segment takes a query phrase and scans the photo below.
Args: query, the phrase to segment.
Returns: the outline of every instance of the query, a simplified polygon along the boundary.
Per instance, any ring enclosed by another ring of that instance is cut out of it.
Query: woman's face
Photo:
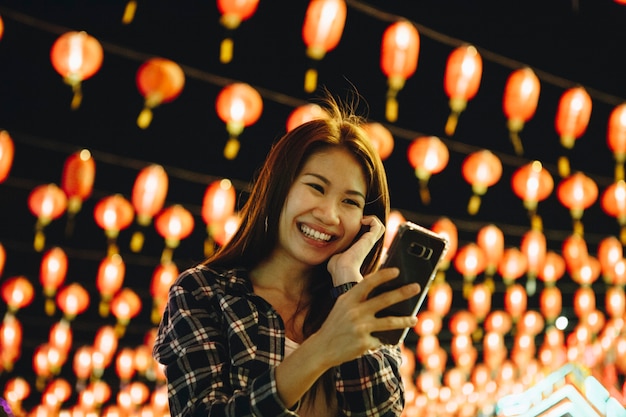
[[[282,210],[279,222],[278,253],[308,266],[319,265],[336,253],[343,251],[352,243],[360,230],[367,191],[365,178],[361,168],[357,161],[347,150],[339,148],[329,148],[310,156],[292,185],[289,191]]]

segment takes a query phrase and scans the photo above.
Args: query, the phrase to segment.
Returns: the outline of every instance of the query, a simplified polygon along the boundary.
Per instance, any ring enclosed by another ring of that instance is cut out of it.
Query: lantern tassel
[[[561,178],[565,178],[569,176],[570,174],[570,166],[569,159],[567,156],[563,155],[559,157],[558,162],[558,171]]]
[[[220,63],[227,64],[231,62],[233,57],[234,42],[231,37],[225,37],[222,41],[220,45]]]
[[[237,157],[240,147],[240,143],[237,137],[230,137],[227,142],[224,148],[223,154],[225,158],[229,160],[233,160]]]
[[[71,103],[71,110],[75,110],[79,108],[82,102],[82,91],[81,84],[80,82],[73,84],[73,97]]]
[[[512,144],[515,152],[517,156],[522,156],[524,152],[522,142],[520,137],[517,131],[510,131],[509,137]]]
[[[153,118],[153,113],[151,109],[147,106],[145,106],[140,113],[137,119],[137,124],[141,129],[145,129],[149,127]]]
[[[141,252],[144,242],[144,235],[142,231],[138,230],[133,233],[130,243],[130,250],[136,253]]]
[[[137,1],[135,0],[132,0],[128,1],[125,7],[122,19],[122,23],[125,24],[130,24],[133,20],[136,12],[137,6]]]
[[[620,242],[624,245],[626,245],[626,224],[622,224],[621,226],[620,224],[620,235],[619,233],[620,238]]]
[[[424,205],[429,205],[431,200],[430,193],[427,180],[420,180],[420,196],[421,200]]]
[[[316,68],[312,64],[311,67],[306,71],[304,81],[304,88],[305,92],[310,93],[314,92],[317,87],[318,79],[318,73]]]
[[[617,163],[616,161],[614,175],[615,182],[622,180],[624,180],[625,171],[624,166],[624,161],[618,161]]]
[[[204,254],[207,258],[213,255],[215,251],[215,242],[211,235],[208,235],[204,242]]]
[[[449,136],[453,136],[455,132],[458,123],[458,119],[460,114],[458,112],[452,111],[454,112],[451,112],[447,120],[445,127],[445,133]]]
[[[478,194],[473,194],[470,198],[467,209],[469,215],[475,215],[479,210],[481,203],[481,198]]]
[[[388,122],[393,122],[397,121],[398,113],[398,102],[396,97],[397,95],[397,90],[390,88],[387,93],[386,109],[385,116]]]

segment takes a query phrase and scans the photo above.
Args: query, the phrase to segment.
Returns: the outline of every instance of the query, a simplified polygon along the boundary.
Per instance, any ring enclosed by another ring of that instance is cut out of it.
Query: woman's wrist
[[[330,292],[333,299],[336,299],[341,295],[347,292],[353,287],[358,284],[356,283],[358,282],[347,282],[333,287]]]

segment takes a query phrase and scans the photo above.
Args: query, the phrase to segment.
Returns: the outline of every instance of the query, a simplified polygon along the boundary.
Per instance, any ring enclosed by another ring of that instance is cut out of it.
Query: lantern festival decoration
[[[89,293],[81,284],[74,282],[65,286],[58,291],[56,299],[57,305],[63,313],[63,318],[68,322],[72,322],[78,315],[83,313],[88,307],[90,303],[90,298]]]
[[[108,317],[110,310],[110,304],[112,299],[122,287],[124,281],[126,270],[126,266],[121,256],[117,253],[112,253],[103,258],[99,265],[96,281],[96,286],[100,296],[99,313],[101,317]]]
[[[180,94],[185,84],[185,75],[180,65],[173,61],[165,58],[155,57],[147,60],[140,66],[136,74],[136,84],[140,93],[144,98],[144,105],[137,119],[137,124],[140,128],[144,129],[148,128],[152,121],[153,117],[153,109],[164,103],[168,103],[176,99]]]
[[[474,98],[478,91],[482,77],[482,58],[475,47],[471,45],[463,45],[454,49],[448,57],[444,77],[444,90],[449,99],[449,105],[451,112],[449,116],[445,127],[445,131],[448,136],[454,135],[460,114],[465,110],[469,101]]]
[[[577,172],[562,180],[557,187],[557,196],[562,205],[568,208],[573,221],[573,225],[574,233],[583,234],[583,225],[581,220],[585,210],[591,206],[597,200],[599,191],[596,182],[582,172]]]
[[[40,281],[42,285],[45,299],[45,311],[48,316],[52,316],[55,311],[55,296],[60,286],[65,282],[68,266],[68,258],[65,252],[62,248],[57,246],[50,249],[46,252],[42,258],[40,266]]]
[[[476,238],[476,243],[483,251],[485,255],[484,282],[492,292],[495,290],[494,277],[503,254],[504,250],[504,235],[501,229],[494,224],[487,224],[479,229]]]
[[[517,155],[523,155],[523,147],[519,132],[521,132],[524,126],[535,114],[537,108],[540,91],[540,81],[532,69],[528,67],[524,67],[516,70],[511,73],[507,79],[503,96],[503,111],[507,121],[507,126],[509,133],[510,140]]]
[[[75,109],[79,108],[82,101],[82,82],[96,74],[101,67],[103,60],[103,48],[97,39],[83,31],[71,31],[63,34],[53,43],[50,54],[51,61],[54,68],[63,78],[64,82],[72,88],[73,96],[71,103],[71,108]]]
[[[396,122],[398,115],[398,109],[397,94],[404,87],[406,80],[414,74],[417,68],[420,45],[420,41],[419,34],[415,26],[411,22],[404,20],[400,20],[388,26],[383,34],[381,50],[380,64],[383,72],[387,78],[388,85],[385,117],[390,122]]]
[[[607,236],[600,241],[597,247],[597,256],[601,266],[601,271],[604,282],[608,284],[614,283],[620,274],[616,270],[616,265],[623,260],[624,253],[622,244],[618,238],[614,236]]]
[[[368,135],[371,142],[382,160],[386,160],[392,153],[395,145],[393,136],[389,130],[383,124],[376,122],[369,122],[362,125]]]
[[[304,90],[307,94],[316,90],[318,74],[315,64],[323,59],[327,53],[335,48],[338,44],[342,36],[347,14],[347,6],[344,0],[310,0],[306,12],[302,28],[302,37],[306,47],[306,55],[309,59],[311,66],[305,73]]]
[[[592,103],[591,98],[587,91],[582,87],[572,87],[564,92],[559,99],[555,121],[555,129],[559,136],[561,145],[565,152],[558,160],[558,167],[559,175],[564,178],[570,175],[570,167],[569,158],[567,154],[575,145],[575,141],[581,137],[585,132],[588,126],[592,109]]]
[[[173,250],[178,247],[181,241],[190,235],[193,230],[194,224],[194,219],[191,213],[180,204],[174,204],[161,212],[157,217],[155,221],[155,226],[157,231],[165,240],[165,247],[162,253],[161,262],[172,262]]]
[[[141,228],[146,228],[151,224],[152,220],[162,209],[164,205],[168,190],[169,180],[167,173],[161,165],[157,164],[150,164],[140,170],[135,180],[132,191],[131,202],[136,214],[136,222],[140,228],[133,233],[130,244],[132,252],[139,252],[143,249],[144,235]]]
[[[7,314],[0,323],[0,345],[2,348],[0,351],[0,366],[3,371],[9,373],[13,370],[15,363],[20,357],[22,352],[23,330],[23,326],[16,316]]]
[[[240,147],[240,143],[239,138],[245,127],[252,125],[260,118],[263,108],[263,103],[262,98],[258,91],[247,83],[232,83],[223,88],[219,93],[216,99],[216,110],[219,117],[226,125],[226,129],[229,134],[229,138],[224,148],[224,158],[232,160],[237,157]]]
[[[257,9],[259,0],[217,0],[217,5],[218,9],[221,14],[220,23],[226,30],[226,34],[220,45],[220,62],[226,64],[231,62],[233,55],[233,45],[234,47],[233,35],[235,31],[240,25],[244,21],[253,16]]]
[[[547,250],[547,243],[546,238],[542,231],[531,229],[523,234],[520,244],[520,250],[524,255],[527,261],[526,280],[526,291],[529,296],[533,296],[536,291],[536,278],[544,263]]]
[[[141,310],[142,305],[141,300],[135,291],[130,288],[123,288],[117,292],[111,301],[111,312],[116,318],[115,333],[118,338],[120,338],[124,336],[126,329],[132,318],[136,317]]]
[[[463,277],[463,295],[467,300],[471,292],[473,283],[477,276],[483,272],[486,265],[486,257],[482,248],[474,242],[469,242],[458,250],[454,260],[454,265],[457,270]]]
[[[68,156],[64,163],[62,175],[61,186],[67,197],[68,201],[67,213],[68,215],[66,233],[68,236],[72,234],[74,217],[80,212],[83,202],[91,196],[95,179],[96,168],[94,159],[90,151],[85,148]]]
[[[151,321],[154,325],[158,325],[161,319],[167,300],[168,293],[171,286],[178,276],[180,271],[174,262],[161,262],[156,267],[153,273],[150,286],[150,291],[153,301],[151,317]]]
[[[125,6],[124,11],[122,17],[122,23],[126,25],[131,23],[134,19],[136,13],[137,5],[137,0],[128,0]]]
[[[286,132],[289,132],[302,124],[315,119],[320,119],[328,117],[328,113],[319,105],[315,103],[309,103],[296,107],[289,115],[287,119],[286,126]]]
[[[14,151],[15,147],[12,138],[6,130],[0,130],[0,184],[5,181],[8,176],[12,166],[14,157]]]
[[[6,251],[4,247],[0,241],[0,277],[2,276],[6,262]]]
[[[601,198],[601,206],[604,212],[616,219],[620,228],[620,232],[619,234],[621,243],[626,245],[626,182],[623,180],[619,180],[609,185],[602,193]]]
[[[224,246],[233,236],[239,228],[241,221],[241,217],[237,211],[236,211],[230,215],[219,225],[214,232],[213,238],[215,242],[218,246]]]
[[[42,251],[45,245],[45,238],[44,229],[54,220],[59,218],[66,211],[67,205],[67,197],[61,188],[53,183],[36,186],[30,193],[28,199],[28,203],[31,213],[37,217],[37,221],[35,226],[34,249],[38,252]]]
[[[407,151],[407,156],[410,163],[414,170],[415,174],[419,181],[420,189],[420,195],[422,203],[426,205],[430,204],[430,192],[428,188],[428,183],[432,175],[440,172],[447,166],[449,159],[449,152],[447,147],[441,139],[435,136],[422,136],[413,140],[410,144]]]
[[[615,107],[611,112],[609,117],[606,138],[608,147],[613,154],[615,162],[615,168],[614,177],[615,181],[624,180],[624,163],[626,160],[626,102]]]
[[[492,152],[488,150],[480,150],[469,154],[464,160],[462,166],[462,172],[464,179],[472,186],[472,195],[468,204],[467,210],[470,215],[475,215],[479,210],[481,202],[481,197],[486,193],[488,188],[496,184],[500,179],[502,175],[502,164],[499,158]]]
[[[1,295],[7,307],[6,315],[15,315],[21,309],[31,304],[34,298],[34,288],[31,282],[24,275],[20,275],[9,278],[2,283],[0,290]]]
[[[214,253],[215,243],[214,237],[219,229],[223,227],[225,221],[235,212],[236,196],[236,191],[231,181],[227,179],[221,179],[214,181],[207,186],[203,199],[202,212],[202,217],[206,225],[207,235],[204,252],[207,257]]]
[[[120,231],[125,229],[130,226],[134,218],[134,212],[132,204],[122,194],[115,194],[104,197],[99,200],[94,209],[94,218],[99,227],[103,229],[108,243],[107,253],[110,255],[119,252],[117,241]]]
[[[522,166],[515,171],[511,179],[512,188],[517,197],[521,199],[529,215],[532,229],[541,230],[543,229],[541,218],[537,212],[538,203],[546,199],[552,192],[554,188],[554,181],[550,173],[543,166],[540,161],[536,160]]]

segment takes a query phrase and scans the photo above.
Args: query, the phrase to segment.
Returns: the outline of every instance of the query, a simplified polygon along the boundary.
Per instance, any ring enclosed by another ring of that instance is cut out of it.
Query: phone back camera
[[[414,242],[409,246],[408,250],[409,254],[420,258],[426,260],[430,260],[431,257],[433,253],[432,249],[418,243]]]

